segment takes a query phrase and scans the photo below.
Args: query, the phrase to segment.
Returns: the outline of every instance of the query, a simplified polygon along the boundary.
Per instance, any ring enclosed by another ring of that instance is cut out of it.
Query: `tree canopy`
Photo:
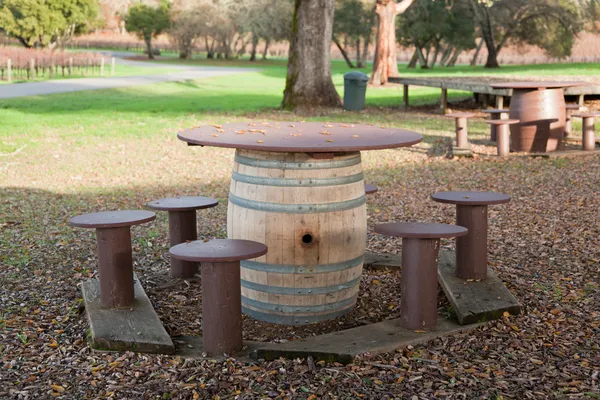
[[[165,1],[161,1],[158,7],[154,7],[141,3],[136,4],[130,7],[128,14],[125,19],[126,28],[128,32],[133,32],[141,39],[145,41],[149,58],[154,58],[151,42],[153,38],[160,34],[170,26],[169,10],[170,4]]]
[[[42,47],[55,45],[74,34],[82,31],[96,20],[98,12],[98,0],[0,0],[0,28],[9,35],[15,37],[24,46],[29,48],[37,45]]]
[[[413,58],[413,65],[418,61],[423,69],[432,67],[439,61],[442,65],[453,66],[461,52],[475,47],[475,28],[470,11],[467,4],[459,2],[450,7],[443,1],[417,0],[405,13],[400,16],[398,23],[397,33],[400,43],[406,47],[415,46],[415,52]]]
[[[570,0],[465,0],[469,2],[475,21],[488,50],[488,58],[486,62],[486,67],[498,67],[498,54],[507,43],[531,44],[543,48],[550,56],[563,57],[570,55],[574,39],[579,32],[584,28],[584,17],[582,7]]]

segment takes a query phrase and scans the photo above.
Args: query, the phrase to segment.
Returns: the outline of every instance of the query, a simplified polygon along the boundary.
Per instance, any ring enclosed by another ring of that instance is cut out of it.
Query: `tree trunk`
[[[257,35],[253,33],[252,34],[252,47],[251,51],[250,60],[252,62],[256,61],[257,46],[258,44],[259,39]]]
[[[416,45],[417,58],[419,62],[421,70],[422,69],[426,69],[428,68],[428,64],[427,59],[423,54],[422,50],[420,46]]]
[[[440,65],[442,66],[446,65],[453,52],[454,48],[451,44],[448,44],[442,55],[442,57],[440,61]]]
[[[357,68],[363,68],[364,66],[362,65],[361,56],[361,43],[360,36],[356,41],[355,45],[356,49],[356,64]]]
[[[440,41],[436,42],[432,59],[429,68],[433,69],[437,61],[437,59],[439,55],[440,47],[440,43],[438,42]]]
[[[448,67],[453,67],[455,66],[459,56],[460,55],[462,51],[460,48],[456,48],[454,55],[451,58],[446,65]]]
[[[477,46],[471,62],[470,65],[471,66],[476,66],[478,61],[479,54],[484,43],[484,40],[482,39],[481,38]]]
[[[369,83],[375,85],[382,85],[387,83],[389,77],[395,77],[399,76],[397,61],[397,48],[395,19],[397,15],[404,12],[413,2],[413,0],[403,0],[400,4],[393,0],[377,0],[376,8],[376,12],[378,23],[375,57],[373,67],[373,72]]]
[[[288,64],[287,75],[282,108],[295,110],[308,109],[315,107],[341,107],[341,101],[332,81],[330,53],[335,0],[295,0]]]
[[[412,69],[414,69],[416,66],[418,59],[417,50],[415,49],[407,66],[407,68]]]
[[[154,55],[152,49],[151,38],[152,40],[151,36],[147,36],[144,38],[147,49],[149,59],[154,59]]]
[[[347,53],[339,41],[335,36],[333,36],[333,40],[336,45],[340,51],[347,64],[349,68],[355,68]]]
[[[214,57],[214,38],[212,44],[209,45],[208,36],[206,36],[205,39],[205,45],[208,59],[213,59]]]
[[[363,47],[362,51],[361,62],[362,68],[366,67],[369,47],[370,46],[371,34],[368,34],[367,36],[363,38]]]
[[[270,39],[266,39],[265,41],[265,45],[262,57],[262,60],[266,60],[267,59],[268,49],[270,45]]]

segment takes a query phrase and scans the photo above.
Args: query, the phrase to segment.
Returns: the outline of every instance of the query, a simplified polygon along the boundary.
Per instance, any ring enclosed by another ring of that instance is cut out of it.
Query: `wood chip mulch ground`
[[[112,145],[106,138],[100,146],[74,154],[66,150],[55,159],[40,148],[10,160],[22,172],[8,175],[9,185],[0,190],[0,399],[268,399],[434,399],[600,399],[600,159],[597,155],[570,159],[452,159],[428,156],[425,151],[397,150],[365,154],[366,179],[381,188],[368,202],[370,233],[376,223],[391,221],[427,221],[453,223],[455,208],[430,201],[427,196],[439,190],[494,190],[512,195],[510,204],[490,207],[490,264],[524,306],[523,315],[504,317],[468,333],[450,336],[381,356],[363,355],[349,365],[317,363],[310,359],[247,363],[236,361],[195,360],[133,353],[105,353],[90,351],[86,341],[87,328],[77,285],[96,273],[94,233],[67,227],[68,217],[92,210],[138,208],[150,200],[173,194],[199,194],[218,197],[224,204],[227,194],[232,155],[224,150],[183,148],[162,139],[147,139],[156,153],[124,151],[104,160],[101,147]],[[167,278],[167,219],[163,212],[153,224],[133,228],[135,268],[164,323],[173,336],[201,334],[201,305],[198,279],[180,283]],[[357,310],[337,320],[306,327],[279,327],[244,319],[244,335],[249,340],[286,341],[399,316],[399,272],[365,271]],[[225,237],[225,206],[199,212],[199,229],[202,237]],[[369,251],[399,253],[400,241],[372,234],[368,235]],[[80,165],[82,170],[56,172],[65,162]],[[147,165],[177,165],[178,172],[167,167],[148,170]],[[36,171],[20,167],[37,165],[43,159],[46,165]],[[439,301],[441,313],[446,304],[440,292]],[[91,168],[97,162],[105,162],[103,169]],[[443,246],[452,248],[452,241],[443,241]]]

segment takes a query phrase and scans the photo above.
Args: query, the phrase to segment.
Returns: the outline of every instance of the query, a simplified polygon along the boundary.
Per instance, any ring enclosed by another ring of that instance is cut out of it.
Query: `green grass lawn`
[[[232,61],[195,59],[184,63],[188,65],[199,65],[261,68],[261,70],[227,76],[180,82],[173,82],[129,88],[80,92],[4,100],[0,100],[0,152],[11,152],[25,144],[34,146],[47,137],[71,137],[78,141],[93,137],[146,137],[150,135],[167,135],[200,122],[226,122],[230,120],[264,115],[279,107],[285,83],[286,60],[269,60],[252,63],[242,59]],[[408,114],[400,108],[402,101],[402,91],[400,85],[380,88],[369,88],[367,92],[367,106],[370,112],[334,112],[312,119],[345,120],[357,122],[382,123],[426,132],[453,131],[451,120]],[[401,69],[402,75],[469,74],[509,73],[520,76],[552,73],[562,75],[600,71],[600,64],[561,65],[510,66],[491,71],[482,68],[460,67],[453,69],[442,68],[428,71]],[[411,87],[411,106],[434,105],[439,99],[439,89]],[[148,68],[117,65],[120,76],[163,72],[169,68]],[[332,70],[334,82],[339,93],[343,96],[343,74],[349,70],[343,62],[335,61]],[[482,121],[474,121],[469,132],[484,134],[488,128]],[[468,92],[450,91],[450,101],[470,97]],[[265,118],[297,118],[291,114],[277,111],[277,115],[266,115]],[[159,63],[180,63],[177,59],[163,60]]]

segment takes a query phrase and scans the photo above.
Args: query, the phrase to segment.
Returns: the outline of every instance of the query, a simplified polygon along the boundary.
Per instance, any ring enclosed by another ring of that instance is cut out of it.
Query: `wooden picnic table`
[[[227,228],[229,238],[251,240],[266,244],[270,250],[266,255],[241,262],[242,311],[253,318],[274,323],[300,325],[334,318],[353,310],[358,293],[366,243],[366,200],[360,151],[405,147],[419,143],[423,137],[415,132],[378,126],[319,122],[258,122],[203,126],[180,132],[177,137],[191,145],[236,148],[228,205]]]

